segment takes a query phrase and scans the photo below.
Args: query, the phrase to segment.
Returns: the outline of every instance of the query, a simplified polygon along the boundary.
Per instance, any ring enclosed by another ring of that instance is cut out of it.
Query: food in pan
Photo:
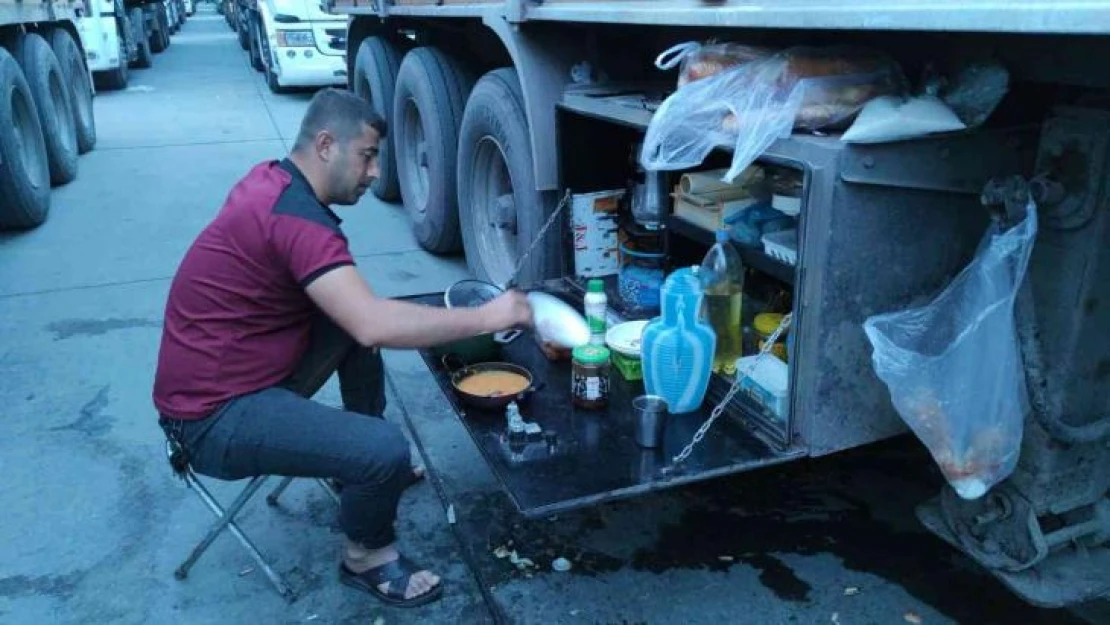
[[[459,390],[470,395],[481,397],[498,397],[508,395],[515,395],[527,389],[530,383],[527,378],[519,374],[507,371],[482,371],[465,377],[456,384]]]

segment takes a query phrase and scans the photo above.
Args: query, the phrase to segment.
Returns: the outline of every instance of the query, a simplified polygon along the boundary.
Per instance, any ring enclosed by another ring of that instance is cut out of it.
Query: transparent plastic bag
[[[735,66],[768,56],[773,52],[768,49],[731,43],[719,43],[711,42],[704,44],[692,41],[675,45],[661,53],[656,60],[656,67],[662,70],[668,70],[681,66],[677,83],[680,88],[692,82],[716,75]]]
[[[803,98],[803,87],[796,81],[781,85],[788,64],[781,56],[750,62],[685,85],[666,99],[655,113],[645,135],[641,156],[642,165],[648,170],[670,170],[695,168],[718,145],[733,143],[734,154],[731,166],[721,179],[730,183],[778,138],[789,135]]]
[[[972,64],[962,69],[953,80],[952,84],[941,94],[944,100],[969,127],[978,127],[987,120],[1008,92],[1009,74],[1005,67],[997,62]]]
[[[804,98],[795,120],[795,127],[811,130],[845,128],[868,102],[880,96],[903,94],[907,88],[907,83],[898,64],[885,54],[870,49],[850,46],[836,46],[827,48],[795,47],[781,53],[788,61],[787,71],[790,77],[804,85]]]
[[[722,180],[730,183],[778,138],[788,136],[794,128],[816,129],[844,124],[871,98],[901,91],[905,83],[897,65],[885,56],[866,49],[840,47],[830,48],[810,48],[798,47],[736,65],[717,74],[687,83],[666,99],[655,113],[647,131],[641,154],[641,163],[647,170],[676,170],[697,167],[717,145],[733,145],[733,160]]]
[[[1006,231],[993,223],[984,236],[973,261],[930,303],[925,306],[869,317],[862,326],[873,348],[873,368],[888,388],[896,411],[927,447],[954,491],[965,499],[977,499],[1013,472],[1019,456],[1025,416],[1029,410],[1022,359],[1014,322],[1014,301],[1025,274],[1037,231],[1036,207],[1029,201],[1025,219]]]
[[[921,90],[924,95],[940,97],[969,128],[982,126],[1009,92],[1009,73],[1005,66],[995,60],[968,62],[950,74],[943,73],[931,64],[926,67]]]

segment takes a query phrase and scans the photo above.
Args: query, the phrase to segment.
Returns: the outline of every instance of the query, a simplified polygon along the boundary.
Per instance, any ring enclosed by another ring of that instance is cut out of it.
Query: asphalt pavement
[[[926,454],[909,438],[818,461],[801,462],[533,522],[520,518],[415,353],[389,351],[390,418],[406,427],[432,478],[404,495],[398,524],[403,551],[445,576],[445,599],[420,610],[393,610],[336,582],[340,542],[335,505],[312,480],[296,480],[275,508],[256,498],[238,521],[300,596],[292,605],[284,602],[230,534],[221,536],[182,582],[172,574],[214,518],[170,471],[149,397],[169,280],[188,244],[219,209],[229,188],[257,162],[286,154],[311,93],[272,96],[223,21],[205,5],[147,70],[135,71],[127,91],[98,94],[95,103],[99,140],[95,150],[81,158],[78,180],[54,191],[50,218],[37,230],[0,237],[0,513],[0,623],[836,623],[847,625],[874,623],[1079,623],[1074,615],[1027,606],[919,526],[912,510],[941,484]],[[377,291],[392,296],[434,292],[467,275],[462,259],[430,257],[415,244],[403,209],[368,198],[340,212],[360,269]],[[501,546],[538,564],[520,567],[494,553]],[[243,484],[208,483],[226,502]],[[575,564],[569,572],[553,572],[546,564],[561,555]],[[316,399],[339,405],[334,379]]]

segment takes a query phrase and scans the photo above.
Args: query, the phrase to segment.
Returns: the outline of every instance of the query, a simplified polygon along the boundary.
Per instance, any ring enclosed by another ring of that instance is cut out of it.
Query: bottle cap
[[[604,282],[600,279],[594,278],[587,281],[587,291],[591,293],[604,293]]]
[[[716,242],[721,243],[730,241],[730,235],[728,229],[718,229],[715,234],[715,238]]]
[[[770,336],[778,327],[784,318],[784,314],[774,313],[760,313],[755,316],[753,322],[753,326],[757,333],[764,337]]]
[[[572,354],[573,360],[583,364],[602,364],[608,361],[610,357],[610,350],[604,346],[594,345],[583,345],[573,349]]]

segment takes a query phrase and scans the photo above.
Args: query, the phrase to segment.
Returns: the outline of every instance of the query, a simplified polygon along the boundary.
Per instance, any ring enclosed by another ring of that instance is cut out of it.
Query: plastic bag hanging
[[[655,113],[647,130],[641,154],[641,162],[646,170],[668,170],[689,169],[699,165],[716,146],[732,144],[734,152],[732,164],[722,179],[729,183],[777,139],[789,135],[802,102],[803,88],[796,80],[783,88],[779,83],[786,69],[786,60],[777,56],[766,59],[750,62],[685,85],[666,99]]]
[[[1014,302],[1025,275],[1037,232],[1036,206],[1029,201],[1024,220],[1005,231],[994,222],[984,236],[973,260],[929,305],[870,317],[862,324],[873,349],[873,368],[888,388],[896,411],[926,446],[950,485],[963,499],[977,499],[1013,472],[1020,452],[1024,419],[1029,410],[1023,365],[1014,320]]]

